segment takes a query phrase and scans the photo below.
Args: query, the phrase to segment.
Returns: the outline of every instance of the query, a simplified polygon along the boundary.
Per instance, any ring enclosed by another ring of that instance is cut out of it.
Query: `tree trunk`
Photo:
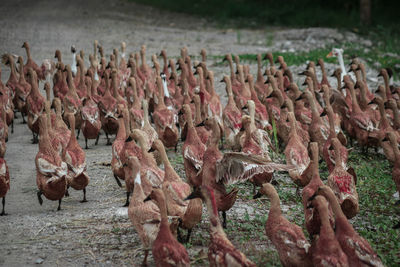
[[[370,25],[371,23],[371,0],[360,0],[360,20],[362,25]]]

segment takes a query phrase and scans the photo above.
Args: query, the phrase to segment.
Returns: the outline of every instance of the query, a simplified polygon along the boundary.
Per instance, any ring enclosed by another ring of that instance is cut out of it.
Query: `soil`
[[[357,41],[366,42],[355,34],[324,28],[300,29],[283,29],[271,28],[260,30],[240,29],[240,43],[237,30],[218,28],[216,24],[201,18],[167,12],[125,1],[112,1],[96,0],[76,1],[47,0],[41,1],[3,0],[0,12],[0,53],[11,53],[25,56],[25,51],[20,47],[25,40],[29,42],[33,59],[39,64],[45,59],[53,59],[55,50],[60,49],[67,64],[71,62],[70,47],[73,43],[78,50],[83,49],[87,55],[93,51],[93,41],[97,39],[108,54],[124,40],[127,44],[128,52],[138,51],[142,43],[147,45],[148,56],[165,48],[169,56],[178,57],[181,47],[187,46],[190,55],[198,56],[201,49],[205,48],[209,55],[252,53],[263,53],[271,51],[304,51],[325,46],[334,42]],[[6,197],[6,216],[0,217],[0,266],[27,266],[39,264],[47,266],[114,266],[139,265],[143,256],[140,241],[127,215],[127,208],[123,208],[125,193],[115,182],[110,167],[106,165],[111,162],[111,146],[106,146],[105,135],[101,136],[99,145],[95,146],[93,139],[86,153],[90,183],[87,189],[88,203],[80,203],[82,193],[70,189],[70,196],[63,199],[61,211],[56,211],[58,203],[46,199],[41,207],[37,200],[36,171],[34,161],[39,146],[31,144],[31,133],[19,114],[15,124],[14,133],[10,134],[5,158],[8,164],[11,178],[11,188]],[[207,261],[196,261],[206,257],[208,233],[206,215],[203,223],[194,230],[193,236],[200,236],[188,248],[194,266],[208,266]],[[245,214],[267,213],[266,209],[260,211],[260,202],[240,198],[228,213],[231,223]],[[225,89],[219,81],[224,74],[229,74],[229,67],[209,59],[208,64],[216,75],[216,89],[225,101]],[[173,152],[169,151],[170,158],[177,166],[178,172],[184,177],[182,164]],[[251,245],[258,250],[273,249],[270,243],[266,240],[261,243]],[[305,64],[291,69],[294,75],[305,68]],[[8,68],[2,65],[4,83],[8,78]],[[339,65],[326,64],[329,74]],[[273,35],[273,42],[267,44],[265,36]],[[376,71],[368,69],[371,77],[376,77]],[[376,88],[375,81],[371,81],[370,88]],[[149,257],[150,266],[154,265],[153,259]],[[84,140],[80,138],[79,143],[84,147]],[[296,81],[305,80],[295,75]],[[255,66],[250,68],[255,74]],[[240,196],[252,194],[246,192]],[[284,210],[291,208],[283,206]]]

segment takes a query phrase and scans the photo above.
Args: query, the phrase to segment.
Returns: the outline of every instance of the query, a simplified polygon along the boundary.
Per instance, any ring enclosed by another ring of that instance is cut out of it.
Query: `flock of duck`
[[[207,207],[210,225],[210,243],[208,257],[211,266],[256,266],[229,241],[223,229],[227,227],[226,212],[236,203],[238,188],[227,192],[226,185],[250,181],[254,186],[255,198],[265,195],[271,200],[271,206],[265,227],[267,235],[277,250],[283,266],[383,266],[381,261],[368,242],[357,233],[348,220],[359,212],[356,172],[348,166],[347,140],[354,141],[365,151],[370,147],[381,148],[389,161],[393,163],[393,177],[397,190],[400,191],[400,154],[398,146],[400,142],[400,88],[390,85],[391,70],[383,69],[379,72],[385,82],[373,94],[367,86],[365,66],[356,58],[349,64],[355,80],[346,73],[340,49],[333,49],[330,55],[338,56],[342,66],[332,74],[338,79],[336,89],[329,84],[322,59],[309,63],[305,72],[305,88],[301,91],[293,80],[292,73],[280,55],[274,63],[272,54],[257,55],[258,69],[256,79],[250,73],[248,65],[241,65],[238,58],[227,54],[225,58],[230,68],[230,76],[224,76],[228,101],[224,108],[214,87],[214,73],[206,67],[206,50],[201,50],[201,61],[192,62],[187,50],[183,48],[177,62],[168,58],[165,50],[160,53],[164,65],[162,69],[156,55],[152,55],[153,69],[146,62],[146,47],[142,46],[139,53],[131,53],[126,60],[125,42],[121,44],[122,54],[115,48],[107,62],[102,47],[95,41],[93,54],[89,55],[90,67],[85,67],[84,52],[71,47],[73,65],[64,65],[60,50],[55,51],[56,64],[45,60],[40,67],[32,60],[28,43],[23,44],[27,54],[27,60],[7,53],[2,56],[2,62],[10,68],[10,76],[6,84],[0,83],[0,195],[3,206],[1,215],[5,215],[5,197],[10,185],[8,168],[4,158],[9,125],[13,128],[14,112],[20,112],[32,133],[32,142],[40,145],[35,159],[39,204],[43,202],[42,197],[59,202],[58,211],[70,188],[83,191],[82,203],[86,201],[86,188],[90,180],[86,170],[85,152],[76,140],[82,131],[87,149],[89,140],[95,140],[96,146],[102,129],[107,138],[107,144],[111,145],[110,135],[116,135],[112,145],[112,171],[120,188],[125,180],[127,213],[145,248],[144,266],[151,249],[157,266],[190,266],[190,258],[182,242],[189,242],[192,229],[201,222],[203,202]],[[288,221],[281,213],[279,196],[271,182],[274,171],[287,171],[297,187],[301,187],[306,229],[312,239],[311,245],[300,227]],[[165,148],[174,148],[176,153],[179,138],[183,141],[182,152],[186,178],[178,176],[169,160]],[[318,167],[320,160],[325,160],[330,174],[326,184],[321,181]],[[282,148],[287,164],[274,163],[270,158]],[[39,80],[44,81],[45,98],[39,91]],[[322,80],[317,79],[316,69],[318,65],[322,71]],[[269,66],[262,72],[263,60],[268,60]],[[182,229],[187,231],[186,237],[182,237]],[[279,139],[279,146],[270,140]],[[230,152],[221,153],[221,147]],[[221,211],[223,220],[218,217]]]

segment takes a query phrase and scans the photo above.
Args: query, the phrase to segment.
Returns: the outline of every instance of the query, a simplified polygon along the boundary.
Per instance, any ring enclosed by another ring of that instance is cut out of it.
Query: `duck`
[[[8,141],[8,126],[6,123],[6,113],[3,109],[2,111],[2,104],[0,104],[0,158],[4,158],[4,155],[6,151],[6,141]]]
[[[314,238],[311,246],[310,250],[312,257],[312,262],[314,266],[349,266],[348,259],[346,255],[343,251],[337,239],[336,239],[334,231],[330,222],[330,213],[327,200],[322,196],[316,196],[312,203],[312,205],[316,210],[317,208],[321,223],[319,235]]]
[[[129,130],[129,127],[127,110],[120,106],[118,107],[123,109],[122,114],[119,115],[118,120],[118,131],[115,139],[112,145],[112,155],[111,166],[113,173],[115,179],[119,187],[123,187],[119,179],[125,180],[125,174],[123,165],[122,160],[122,155],[124,152],[125,141],[126,141]],[[129,206],[129,197],[127,197],[127,201],[125,206]]]
[[[142,124],[141,129],[146,135],[147,140],[147,144],[149,148],[151,147],[154,141],[158,139],[158,134],[157,132],[151,124],[149,120],[149,112],[148,101],[145,99],[142,100],[143,114],[143,120]]]
[[[195,128],[198,136],[200,139],[202,143],[206,145],[211,133],[209,130],[207,130],[205,126],[198,126],[203,121],[203,119],[201,113],[201,103],[200,96],[196,94],[193,97],[193,101],[195,104],[195,119],[194,123],[197,125]]]
[[[25,75],[20,75],[19,80],[19,82],[16,87],[15,95],[16,107],[20,112],[22,116],[23,122],[24,123],[26,123],[24,115],[28,114],[27,113],[27,104],[26,106],[27,97],[29,94],[31,90],[31,86],[25,79]],[[19,72],[23,74],[23,59],[20,55],[18,58],[19,68]]]
[[[321,86],[325,85],[329,87],[330,87],[329,81],[328,80],[324,62],[322,58],[319,58],[317,64],[317,66],[320,66],[322,74],[321,83],[320,81]]]
[[[350,122],[353,128],[358,142],[364,152],[365,152],[368,146],[369,142],[368,138],[371,133],[377,130],[373,122],[366,112],[363,112],[358,104],[354,89],[354,85],[350,80],[350,76],[345,76],[344,81],[346,86],[350,91],[352,103],[352,109],[350,115]]]
[[[79,74],[80,72],[78,84],[76,86],[76,91],[81,101],[86,97],[87,93],[87,86],[85,82],[85,72],[84,67],[85,69],[84,62],[80,57],[79,57],[77,61],[77,65],[79,68]]]
[[[290,98],[286,98],[288,99],[285,99],[283,104],[281,107],[281,114],[280,119],[281,120],[276,123],[277,127],[277,131],[278,137],[282,140],[284,144],[287,144],[289,139],[290,133],[290,122],[288,118],[288,112],[290,112],[294,113],[296,118],[295,110],[294,109],[292,100]],[[303,144],[309,144],[310,142],[310,137],[308,131],[308,126],[304,127],[301,126],[305,126],[299,121],[298,120],[296,124],[297,128],[297,133],[300,138],[301,139]]]
[[[329,131],[329,135],[325,143],[322,151],[322,155],[327,165],[328,169],[329,173],[330,172],[334,169],[335,163],[334,155],[330,154],[332,151],[328,150],[331,145],[332,141],[333,138],[337,138],[338,137],[335,129],[334,115],[335,115],[331,106],[327,105],[324,110],[324,112],[320,114],[323,115],[327,114],[330,126]],[[344,168],[347,169],[348,151],[346,147],[340,142],[339,146],[339,150],[341,154],[342,162],[344,164]]]
[[[27,98],[27,104],[28,114],[27,123],[29,128],[32,132],[33,137],[32,142],[34,144],[38,142],[39,126],[39,117],[42,113],[44,109],[45,105],[45,99],[40,93],[38,89],[37,76],[33,69],[28,70],[28,77],[30,81],[31,85],[31,91]]]
[[[227,77],[231,80],[230,81],[232,86],[235,87],[239,86],[240,84],[236,76],[234,69],[232,55],[230,54],[226,54],[224,58],[223,57],[223,61],[227,61],[229,65],[230,71],[230,76]]]
[[[227,237],[221,225],[218,215],[218,209],[214,189],[209,186],[203,185],[188,196],[185,200],[189,200],[195,198],[201,198],[205,202],[207,209],[209,217],[210,225],[210,241],[208,253],[208,258],[210,266],[241,266],[245,267],[256,266],[253,262],[248,259],[244,254],[234,247],[234,246]]]
[[[188,253],[183,245],[178,242],[171,232],[168,221],[167,200],[162,189],[153,189],[151,193],[144,201],[145,202],[153,200],[159,209],[160,213],[161,220],[159,226],[159,230],[157,236],[152,245],[152,252],[156,266],[159,267],[186,266],[190,266],[190,261]]]
[[[270,160],[268,150],[266,151],[255,141],[251,131],[251,117],[246,115],[242,117],[242,129],[243,127],[245,132],[244,135],[244,139],[242,147],[241,152],[251,155],[258,155]],[[273,176],[273,172],[268,173],[263,173],[256,175],[249,181],[253,183],[253,194],[255,194],[256,186],[260,186],[267,182],[271,182]]]
[[[249,87],[251,92],[251,100],[253,103],[255,110],[255,112],[254,117],[257,128],[265,130],[269,130],[272,129],[272,128],[269,122],[269,115],[265,106],[261,103],[255,90],[254,84],[253,77],[250,73],[247,77],[246,81],[249,83]]]
[[[81,109],[82,122],[81,126],[81,130],[85,139],[85,149],[89,149],[87,143],[88,139],[96,139],[95,145],[97,145],[99,139],[101,127],[100,112],[98,106],[92,97],[92,88],[87,87],[87,93],[85,98],[83,101],[83,105]],[[89,68],[88,73],[92,72]],[[93,84],[96,81],[92,81]]]
[[[392,128],[395,130],[399,131],[400,129],[400,115],[399,108],[398,108],[395,100],[393,99],[389,99],[384,105],[385,109],[389,109],[392,110],[393,116]]]
[[[287,162],[292,165],[296,166],[296,170],[292,171],[289,171],[289,174],[296,184],[305,186],[309,181],[309,175],[307,175],[310,164],[310,158],[307,149],[300,138],[297,133],[297,122],[293,113],[288,111],[288,117],[290,124],[290,129],[289,140],[285,148],[284,152]]]
[[[64,96],[68,93],[68,85],[66,80],[67,76],[64,72],[65,66],[62,62],[58,62],[56,65],[57,70],[54,76],[53,81],[53,96],[56,97],[60,98],[60,100],[63,100]]]
[[[344,50],[340,48],[332,48],[332,49],[328,54],[326,57],[328,58],[333,57],[337,57],[338,59],[341,71],[340,76],[341,74],[341,80],[343,80],[343,78],[346,74],[347,76],[347,72],[345,68],[343,57]]]
[[[312,120],[308,130],[310,136],[310,140],[314,142],[318,142],[321,156],[322,154],[324,145],[329,135],[329,130],[328,128],[320,116],[320,112],[317,109],[314,98],[312,97],[312,93],[309,91],[305,91],[300,98],[305,98],[307,99],[311,109],[312,113]]]
[[[311,237],[318,235],[321,227],[321,219],[317,209],[308,207],[310,203],[308,198],[312,197],[319,187],[324,185],[320,177],[318,164],[319,160],[318,150],[318,143],[312,141],[309,146],[311,154],[311,173],[312,177],[309,183],[303,188],[302,193],[302,200],[304,212],[305,221],[305,225],[308,232]],[[333,228],[334,225],[334,219],[333,214],[331,209],[329,207],[329,220]]]
[[[199,137],[193,122],[192,117],[192,112],[189,104],[183,104],[183,111],[187,126],[187,133],[185,141],[182,147],[182,152],[183,158],[186,177],[190,185],[194,187],[198,187],[202,184],[201,177],[198,176],[198,173],[203,165],[203,157],[206,150],[206,147]]]
[[[10,180],[9,171],[7,163],[4,158],[4,156],[0,157],[0,198],[2,198],[2,211],[0,214],[0,216],[4,216],[8,214],[5,213],[5,199],[6,195],[10,188]]]
[[[47,127],[50,140],[51,143],[55,151],[59,153],[60,156],[62,156],[63,150],[62,141],[60,137],[55,130],[56,129],[52,126],[55,121],[56,114],[51,109],[50,101],[46,101],[45,104],[45,109],[44,111],[47,117],[47,123],[48,123]],[[48,82],[45,83],[48,84]]]
[[[201,177],[202,185],[211,187],[214,191],[216,201],[218,210],[222,212],[223,220],[223,227],[226,228],[226,213],[234,204],[237,198],[238,188],[234,188],[228,193],[226,189],[226,185],[230,185],[239,182],[243,182],[253,178],[255,176],[260,174],[269,173],[276,171],[286,171],[294,169],[291,165],[278,164],[259,156],[238,152],[227,152],[223,154],[219,151],[218,145],[220,137],[220,129],[215,118],[211,117],[204,120],[204,124],[213,131],[206,150],[203,157],[203,165],[198,175]]]
[[[212,115],[218,119],[220,125],[221,124],[222,124],[221,118],[222,114],[222,107],[220,97],[216,92],[214,86],[214,75],[213,71],[209,70],[207,74],[206,80],[209,81],[209,90],[211,97],[209,103],[209,107]]]
[[[176,152],[178,142],[179,134],[178,130],[176,126],[176,121],[174,112],[167,108],[164,102],[164,93],[163,91],[161,77],[158,76],[156,79],[159,92],[158,99],[158,103],[154,111],[153,116],[154,122],[159,139],[163,141],[164,145],[169,148],[174,147]]]
[[[129,80],[129,85],[130,85],[127,89],[126,93],[126,97],[129,99],[128,103],[130,103],[129,108],[130,115],[131,121],[130,123],[133,129],[139,129],[142,128],[144,111],[142,109],[142,103],[141,99],[138,94],[136,84],[136,80],[134,77],[130,77]]]
[[[373,249],[369,243],[355,231],[353,227],[348,220],[346,216],[343,212],[337,198],[332,190],[329,186],[324,185],[318,188],[317,192],[315,194],[311,199],[316,196],[320,195],[326,198],[332,208],[335,218],[335,236],[341,247],[343,251],[346,255],[348,259],[349,266],[383,266],[383,265],[377,254]]]
[[[66,123],[68,123],[68,119],[65,115],[69,113],[73,113],[75,116],[75,126],[78,131],[78,137],[79,135],[80,129],[82,121],[81,112],[82,101],[77,93],[72,74],[71,67],[68,65],[65,66],[65,70],[67,73],[67,81],[69,90],[67,94],[64,96],[63,100],[64,110],[64,114],[63,118]]]
[[[357,194],[355,177],[349,173],[343,165],[342,160],[342,156],[339,150],[341,146],[340,142],[337,138],[333,138],[331,147],[333,147],[335,156],[335,166],[331,173],[329,174],[327,182],[328,186],[334,191],[336,195],[344,213],[349,219],[354,217],[359,211],[358,194]]]
[[[132,157],[132,161],[134,165],[135,174],[134,179],[134,187],[132,196],[132,200],[130,202],[128,210],[128,215],[133,225],[141,240],[143,247],[145,251],[145,255],[141,266],[147,266],[147,258],[150,251],[153,243],[157,236],[159,231],[159,225],[161,221],[160,209],[157,206],[154,201],[149,201],[143,202],[147,197],[142,188],[141,165],[137,157]]]
[[[24,75],[27,76],[29,69],[30,68],[31,68],[36,72],[37,76],[40,80],[44,80],[45,78],[45,76],[41,68],[35,63],[31,57],[30,48],[28,42],[24,42],[22,46],[22,48],[25,48],[27,56],[27,61],[25,65],[24,66]]]
[[[61,210],[61,201],[65,194],[67,186],[66,178],[68,173],[68,166],[61,158],[59,154],[54,149],[50,141],[47,125],[47,118],[46,114],[41,114],[38,119],[40,132],[39,149],[35,157],[36,171],[36,180],[38,188],[37,196],[40,206],[43,202],[42,197],[43,194],[47,199],[55,201],[58,200],[59,204],[57,210]],[[36,74],[33,70],[29,70],[29,75],[36,76]]]
[[[81,203],[87,202],[86,195],[86,187],[88,186],[90,179],[87,173],[86,155],[84,151],[79,144],[76,139],[75,132],[75,116],[73,113],[69,113],[66,115],[68,119],[71,131],[70,139],[68,144],[63,153],[63,157],[62,158],[68,166],[68,173],[66,178],[67,182],[67,188],[71,187],[76,190],[83,190],[83,198]]]
[[[107,141],[107,145],[111,145],[109,135],[117,133],[118,129],[118,123],[117,116],[118,118],[117,109],[117,100],[111,95],[109,87],[109,77],[107,72],[105,73],[106,87],[105,92],[103,96],[100,100],[98,104],[100,112],[100,116],[102,127],[106,135]]]
[[[53,126],[54,130],[58,136],[61,142],[62,148],[62,150],[65,150],[69,142],[70,138],[71,132],[68,127],[63,120],[62,115],[62,106],[61,101],[59,98],[55,97],[53,100],[53,105],[55,109],[55,118]]]
[[[145,134],[142,130],[134,129],[126,141],[130,142],[134,140],[137,142],[140,148],[140,155],[139,153],[140,159],[141,167],[142,187],[145,195],[150,195],[152,188],[160,188],[164,180],[165,174],[163,170],[158,167],[155,159],[153,155],[149,152],[150,148],[147,145]]]
[[[279,196],[274,187],[269,183],[265,183],[254,197],[255,198],[262,197],[260,196],[265,195],[270,199],[271,203],[267,221],[266,220],[265,228],[266,234],[277,250],[279,255],[280,261],[283,266],[312,266],[311,256],[309,252],[310,245],[305,236],[301,228],[297,225],[290,222],[282,215]]]
[[[241,123],[241,119],[242,115],[234,100],[232,91],[231,80],[228,76],[224,76],[221,82],[225,82],[226,86],[226,89],[228,97],[228,101],[226,105],[223,110],[223,114],[222,116],[224,128],[224,134],[225,144],[226,148],[233,148],[236,143],[235,137],[239,132],[242,126]]]
[[[168,216],[179,216],[179,227],[188,230],[188,231],[185,241],[181,236],[180,232],[178,227],[178,240],[181,241],[188,242],[193,228],[197,223],[201,221],[202,213],[202,201],[199,199],[193,199],[188,203],[183,200],[190,192],[190,185],[182,180],[176,172],[169,161],[163,144],[160,140],[156,140],[151,149],[157,150],[160,155],[164,168],[165,173],[164,180],[162,184],[162,190],[164,193],[167,205]]]
[[[266,95],[268,88],[268,84],[265,84],[264,76],[263,75],[261,70],[262,66],[262,58],[261,54],[257,54],[257,78],[255,84],[254,82],[254,87],[256,91],[258,96],[262,99],[266,97]]]
[[[392,178],[395,184],[397,193],[400,193],[400,152],[398,146],[398,140],[395,131],[390,131],[386,133],[386,137],[382,140],[387,141],[389,141],[392,147],[395,160],[393,163],[392,174]],[[396,204],[400,204],[400,201],[397,201]]]

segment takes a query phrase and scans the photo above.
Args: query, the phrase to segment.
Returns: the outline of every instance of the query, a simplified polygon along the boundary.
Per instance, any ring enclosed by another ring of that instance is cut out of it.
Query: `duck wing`
[[[255,175],[263,173],[270,173],[276,171],[288,171],[294,169],[294,167],[290,165],[276,163],[268,160],[263,157],[255,155],[250,155],[245,153],[237,152],[229,152],[224,154],[223,158],[216,162],[216,182],[221,182],[226,185],[229,185],[237,183],[246,181],[251,178]]]

